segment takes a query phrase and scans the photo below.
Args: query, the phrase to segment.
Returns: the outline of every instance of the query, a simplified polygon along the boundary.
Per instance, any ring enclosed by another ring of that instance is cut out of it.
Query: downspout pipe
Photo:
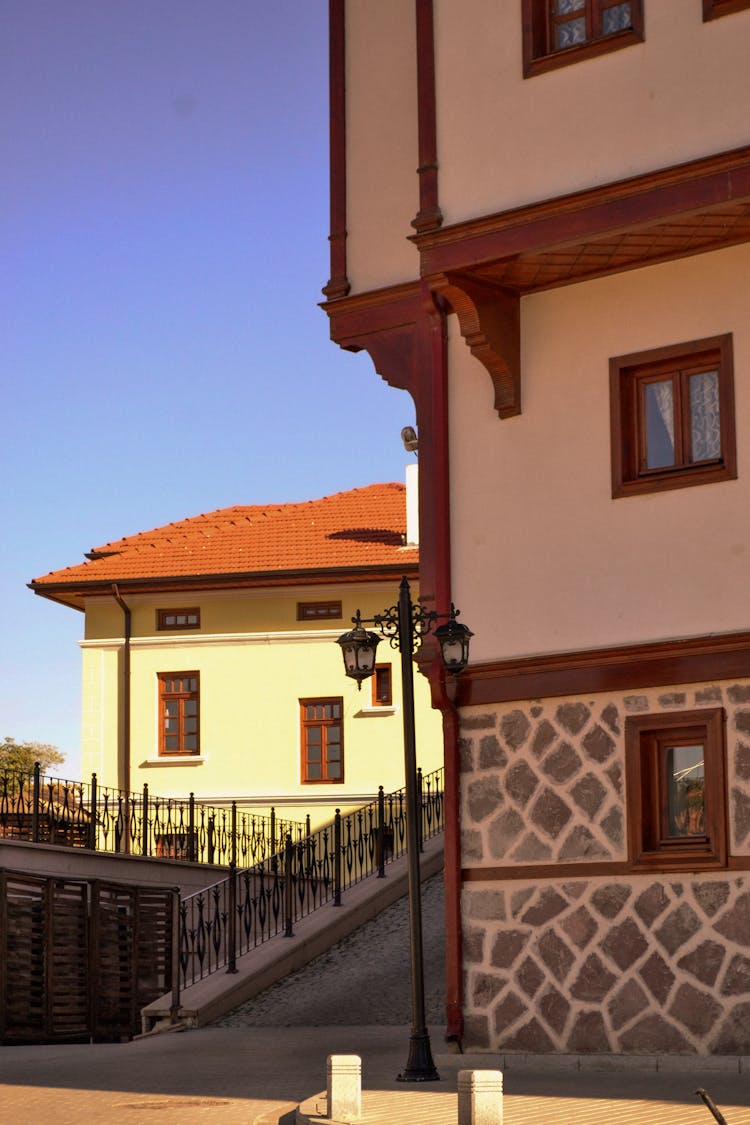
[[[126,792],[130,792],[131,768],[131,651],[132,617],[131,610],[121,596],[117,584],[112,585],[112,595],[123,613],[124,621],[124,640],[122,678],[123,736],[123,749],[121,766],[118,770],[118,787]]]

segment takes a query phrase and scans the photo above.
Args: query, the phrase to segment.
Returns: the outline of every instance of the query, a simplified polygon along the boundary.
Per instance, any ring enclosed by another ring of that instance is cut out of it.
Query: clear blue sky
[[[33,577],[82,560],[83,552],[110,539],[227,505],[308,499],[376,481],[403,479],[402,425],[415,423],[412,400],[379,380],[367,355],[344,353],[329,341],[327,318],[317,306],[328,272],[327,5],[320,0],[0,0],[0,377],[2,381],[2,545],[0,549],[0,735],[55,743],[68,756],[62,774],[75,778],[80,762],[80,614],[36,597],[25,586]]]

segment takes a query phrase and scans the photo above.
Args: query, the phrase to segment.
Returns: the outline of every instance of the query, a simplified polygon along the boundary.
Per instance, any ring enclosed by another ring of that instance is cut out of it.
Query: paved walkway
[[[308,966],[232,1012],[216,1026],[122,1044],[83,1046],[0,1047],[0,1101],[2,1120],[18,1125],[39,1125],[47,1120],[59,1125],[143,1125],[152,1121],[162,1125],[294,1125],[300,1103],[306,1115],[298,1120],[324,1122],[327,1055],[357,1053],[362,1059],[364,1125],[457,1125],[457,1070],[486,1067],[504,1070],[504,1125],[715,1125],[714,1118],[694,1093],[697,1086],[706,1087],[730,1125],[750,1125],[750,1061],[717,1060],[662,1060],[627,1060],[619,1068],[595,1069],[590,1060],[446,1055],[441,1023],[444,1009],[442,885],[439,877],[425,883],[423,899],[427,1005],[433,1052],[442,1080],[436,1084],[400,1084],[396,1079],[408,1056],[408,940],[405,902],[397,904]]]
[[[456,1077],[458,1068],[476,1059],[442,1055],[438,1028],[432,1032],[433,1049],[441,1076],[440,1083],[400,1085],[395,1079],[407,1056],[409,1028],[340,1026],[309,1028],[208,1028],[116,1045],[0,1047],[0,1100],[3,1121],[31,1125],[49,1121],[59,1125],[142,1125],[153,1121],[163,1125],[193,1125],[210,1121],[223,1125],[294,1125],[296,1106],[325,1088],[327,1054],[356,1053],[363,1058],[364,1125],[456,1125]],[[692,1092],[700,1084],[707,1088],[731,1125],[750,1125],[750,1074],[730,1074],[683,1062],[683,1070],[660,1073],[635,1068],[622,1071],[562,1069],[556,1066],[510,1067],[505,1071],[505,1125],[714,1125],[713,1117]]]

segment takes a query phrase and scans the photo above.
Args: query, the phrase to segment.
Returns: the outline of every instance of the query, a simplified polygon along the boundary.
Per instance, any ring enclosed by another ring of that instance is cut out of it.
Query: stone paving
[[[340,1025],[408,1025],[411,1021],[408,911],[405,897],[382,912],[375,918],[311,963],[217,1021],[217,1026],[232,1027],[331,1026]],[[424,882],[422,890],[423,937],[426,1017],[428,1024],[440,1025],[444,1021],[445,999],[444,892],[441,874]]]

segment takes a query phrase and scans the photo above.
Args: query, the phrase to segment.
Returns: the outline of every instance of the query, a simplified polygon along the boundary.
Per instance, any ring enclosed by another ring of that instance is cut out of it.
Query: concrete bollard
[[[356,1055],[329,1055],[327,1059],[327,1116],[341,1122],[352,1123],[361,1121],[361,1058]]]
[[[460,1070],[458,1074],[458,1125],[502,1125],[503,1119],[502,1084],[502,1072],[494,1070]]]

